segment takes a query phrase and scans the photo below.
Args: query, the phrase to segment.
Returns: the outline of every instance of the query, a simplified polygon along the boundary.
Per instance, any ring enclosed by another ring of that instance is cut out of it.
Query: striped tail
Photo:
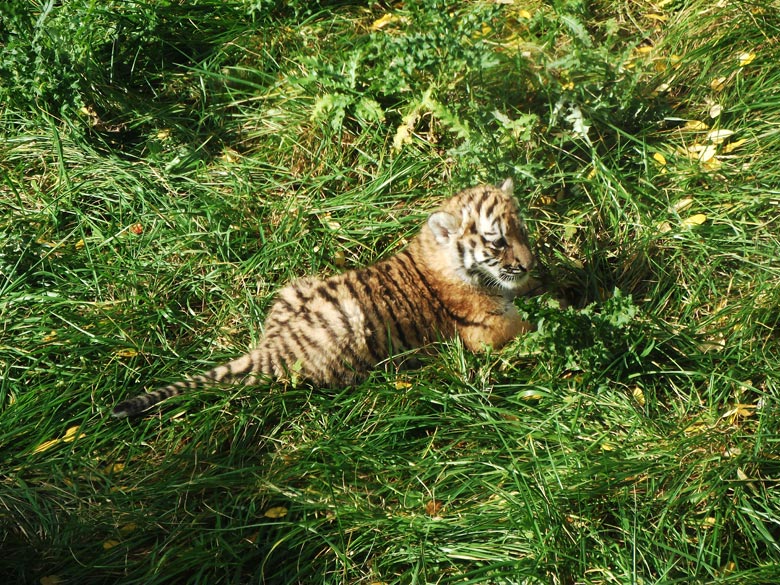
[[[262,371],[261,366],[265,350],[258,348],[224,365],[218,366],[202,374],[195,376],[190,379],[177,382],[145,394],[140,395],[121,402],[115,406],[111,415],[116,418],[121,418],[137,416],[166,399],[179,395],[187,391],[223,382],[227,383],[241,381],[246,384],[251,384],[257,381],[257,377],[270,376],[271,372]]]

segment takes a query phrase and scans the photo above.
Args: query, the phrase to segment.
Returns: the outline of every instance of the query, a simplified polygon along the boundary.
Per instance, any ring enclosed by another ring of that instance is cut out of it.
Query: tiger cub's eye
[[[488,246],[492,249],[500,251],[506,248],[508,244],[505,238],[503,237],[488,243]]]

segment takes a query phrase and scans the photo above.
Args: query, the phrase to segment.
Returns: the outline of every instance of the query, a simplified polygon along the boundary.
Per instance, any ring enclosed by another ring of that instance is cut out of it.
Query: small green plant
[[[551,372],[581,372],[597,377],[608,376],[611,372],[619,377],[631,369],[638,370],[654,346],[648,335],[648,327],[641,317],[639,308],[634,304],[630,295],[624,295],[618,288],[602,303],[592,303],[583,309],[568,308],[562,311],[555,300],[540,304],[525,301],[521,304],[526,318],[537,325],[537,330],[523,337],[521,341],[523,349],[541,357],[544,365]]]

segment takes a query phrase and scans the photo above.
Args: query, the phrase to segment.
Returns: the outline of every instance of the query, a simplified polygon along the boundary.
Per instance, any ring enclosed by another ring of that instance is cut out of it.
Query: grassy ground
[[[403,3],[155,1],[18,3],[0,6],[0,462],[0,574],[18,583],[553,583],[776,583],[780,581],[780,132],[780,6],[775,2],[676,1],[516,3],[407,1]],[[359,387],[336,392],[305,386],[213,389],[196,392],[137,422],[111,420],[107,414],[119,400],[238,355],[257,341],[273,291],[293,277],[365,265],[401,248],[437,200],[467,185],[513,176],[552,292],[568,296],[573,307],[561,311],[546,295],[519,303],[540,329],[493,356],[472,356],[454,342],[415,373],[377,375]]]

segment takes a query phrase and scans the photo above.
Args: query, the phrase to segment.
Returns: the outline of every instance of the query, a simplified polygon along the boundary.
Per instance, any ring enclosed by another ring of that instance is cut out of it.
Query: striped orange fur
[[[280,291],[266,318],[264,335],[257,348],[238,358],[205,373],[117,404],[112,414],[117,417],[133,416],[185,390],[219,382],[255,383],[263,379],[296,376],[320,385],[345,386],[362,380],[368,372],[395,355],[443,339],[461,338],[468,349],[478,352],[486,346],[497,348],[531,327],[521,319],[512,300],[528,288],[529,272],[535,264],[524,222],[520,218],[511,180],[506,180],[501,187],[477,186],[456,194],[434,212],[408,247],[393,257],[370,266],[323,279],[305,278],[291,283]]]

